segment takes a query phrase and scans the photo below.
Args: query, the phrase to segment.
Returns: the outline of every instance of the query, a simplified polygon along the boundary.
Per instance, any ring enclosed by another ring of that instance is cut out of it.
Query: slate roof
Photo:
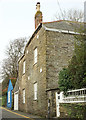
[[[24,52],[25,54],[25,51],[31,41],[40,29],[44,26],[44,27],[54,29],[63,30],[76,32],[80,32],[80,30],[84,29],[84,25],[86,25],[86,23],[82,22],[71,21],[65,20],[60,20],[56,21],[48,22],[43,22],[39,24],[37,28],[36,28],[34,32],[28,41],[25,48]],[[19,60],[18,62],[25,56],[23,55]]]
[[[71,21],[63,20],[58,20],[60,21],[47,22],[43,22],[43,25],[48,28],[56,29],[63,30],[73,31],[77,31],[77,33],[79,29],[83,27],[84,27],[84,23],[80,22]]]

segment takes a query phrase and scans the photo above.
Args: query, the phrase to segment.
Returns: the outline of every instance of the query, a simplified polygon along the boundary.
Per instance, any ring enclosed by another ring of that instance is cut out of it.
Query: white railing
[[[63,92],[57,93],[56,91],[56,113],[57,117],[60,117],[60,108],[59,110],[60,106],[60,103],[79,103],[83,102],[81,103],[86,102],[86,88],[82,88],[84,89],[80,89],[72,90],[67,92],[68,94],[68,96],[65,96]]]
[[[59,96],[60,94],[59,98],[59,102],[62,103],[75,103],[82,102],[86,102],[86,88],[82,88],[84,89],[80,89],[72,90],[67,92],[68,94],[66,97],[63,93],[63,92],[60,93]]]

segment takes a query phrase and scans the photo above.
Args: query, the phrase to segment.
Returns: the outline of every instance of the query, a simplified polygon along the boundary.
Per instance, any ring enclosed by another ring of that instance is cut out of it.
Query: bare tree
[[[15,78],[17,78],[18,74],[18,60],[21,56],[23,54],[25,45],[27,40],[25,39],[27,38],[19,38],[21,39],[16,39],[12,41],[10,41],[9,45],[6,49],[5,54],[6,54],[6,58],[3,60],[1,70],[1,76],[3,80],[3,84],[2,85],[4,84],[5,86],[5,82],[7,84],[9,80],[10,77]]]
[[[55,15],[55,19],[60,20],[67,20],[72,21],[83,22],[84,20],[84,12],[81,10],[74,9],[70,9],[66,11],[64,10],[65,11],[61,12],[61,14],[57,13]]]

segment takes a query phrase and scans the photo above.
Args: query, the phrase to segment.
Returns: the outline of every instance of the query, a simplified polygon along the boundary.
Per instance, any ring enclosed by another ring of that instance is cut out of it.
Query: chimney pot
[[[37,11],[40,11],[40,2],[37,2],[36,7]]]
[[[40,2],[37,2],[37,4],[40,4]]]

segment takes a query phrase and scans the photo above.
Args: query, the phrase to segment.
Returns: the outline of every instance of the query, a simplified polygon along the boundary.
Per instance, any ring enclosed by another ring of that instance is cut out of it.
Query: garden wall
[[[83,120],[86,118],[86,103],[71,103],[73,104],[69,103],[61,103],[60,106],[60,117],[63,118],[79,118]]]

